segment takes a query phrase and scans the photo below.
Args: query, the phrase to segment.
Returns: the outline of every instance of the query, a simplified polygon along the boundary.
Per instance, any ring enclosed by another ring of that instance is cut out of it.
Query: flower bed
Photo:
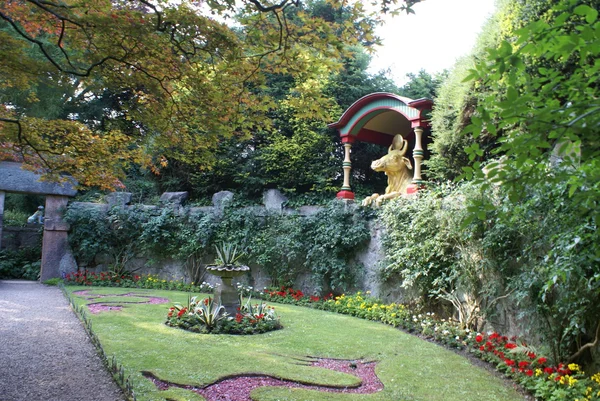
[[[468,329],[462,329],[456,321],[437,318],[434,313],[413,314],[404,304],[384,304],[370,296],[370,292],[321,298],[306,296],[300,291],[289,288],[282,288],[275,290],[266,289],[261,293],[252,292],[250,288],[242,288],[240,290],[273,301],[301,305],[377,321],[417,333],[454,348],[465,349],[480,358],[495,365],[497,369],[522,385],[538,399],[552,401],[557,400],[600,401],[600,373],[589,376],[575,363],[568,364],[557,362],[551,365],[546,357],[537,355],[524,341],[504,336],[494,332],[486,333],[475,333]]]
[[[176,304],[168,310],[166,325],[176,327],[195,332],[209,334],[236,334],[243,335],[263,333],[283,328],[276,313],[274,307],[268,306],[264,303],[253,304],[249,301],[239,309],[235,316],[229,316],[221,305],[217,304],[211,297],[203,299],[192,297],[186,306]]]

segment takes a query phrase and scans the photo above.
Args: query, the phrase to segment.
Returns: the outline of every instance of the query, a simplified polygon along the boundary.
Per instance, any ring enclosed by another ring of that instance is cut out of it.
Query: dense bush
[[[499,323],[495,317],[499,304],[518,308],[524,321],[538,340],[549,349],[555,360],[589,361],[586,350],[597,336],[598,318],[600,314],[600,272],[597,256],[600,252],[600,239],[592,216],[584,220],[574,212],[580,205],[568,198],[568,188],[541,184],[529,188],[525,200],[512,202],[500,188],[482,193],[480,186],[463,184],[455,187],[445,186],[421,192],[416,200],[400,199],[390,203],[382,211],[381,219],[388,232],[384,240],[387,260],[381,271],[384,280],[398,280],[404,286],[418,289],[424,302],[443,300],[454,306],[456,314],[464,327],[480,331],[486,323]],[[479,220],[471,218],[470,204],[483,201],[495,205]]]
[[[0,251],[0,279],[16,279],[35,280],[39,279],[41,264],[41,247],[29,247],[16,250],[18,251],[4,250]]]

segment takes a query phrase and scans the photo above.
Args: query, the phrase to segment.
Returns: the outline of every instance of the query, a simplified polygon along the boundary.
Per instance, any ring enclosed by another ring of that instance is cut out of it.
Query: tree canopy
[[[234,137],[243,138],[258,129],[268,129],[273,126],[269,113],[274,107],[274,99],[266,89],[269,74],[289,74],[294,96],[288,100],[296,115],[319,117],[327,110],[328,101],[318,89],[327,82],[328,73],[341,67],[340,59],[354,43],[377,43],[373,28],[381,22],[380,13],[412,12],[411,6],[421,0],[382,0],[369,12],[360,2],[283,0],[279,2],[217,0],[205,2],[187,0],[176,2],[161,0],[83,0],[73,1],[9,0],[0,5],[0,158],[20,160],[30,167],[48,173],[54,178],[63,173],[70,173],[83,185],[111,188],[120,186],[124,168],[134,163],[157,171],[176,160],[208,170],[215,164],[214,151],[220,143]],[[318,15],[307,10],[316,5],[325,11]]]

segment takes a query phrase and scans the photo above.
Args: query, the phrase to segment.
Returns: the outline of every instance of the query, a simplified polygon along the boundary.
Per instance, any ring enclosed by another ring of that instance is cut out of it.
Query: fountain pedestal
[[[248,266],[242,265],[237,266],[233,265],[210,265],[205,269],[211,274],[220,277],[222,281],[222,285],[215,288],[214,297],[216,302],[221,304],[230,316],[235,316],[240,306],[237,291],[232,284],[232,279],[242,275],[251,269]]]

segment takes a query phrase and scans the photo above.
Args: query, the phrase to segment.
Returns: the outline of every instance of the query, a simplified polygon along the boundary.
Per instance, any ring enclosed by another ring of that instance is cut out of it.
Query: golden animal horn
[[[403,157],[406,154],[408,142],[409,141],[403,140],[403,143],[402,148],[400,152]]]

